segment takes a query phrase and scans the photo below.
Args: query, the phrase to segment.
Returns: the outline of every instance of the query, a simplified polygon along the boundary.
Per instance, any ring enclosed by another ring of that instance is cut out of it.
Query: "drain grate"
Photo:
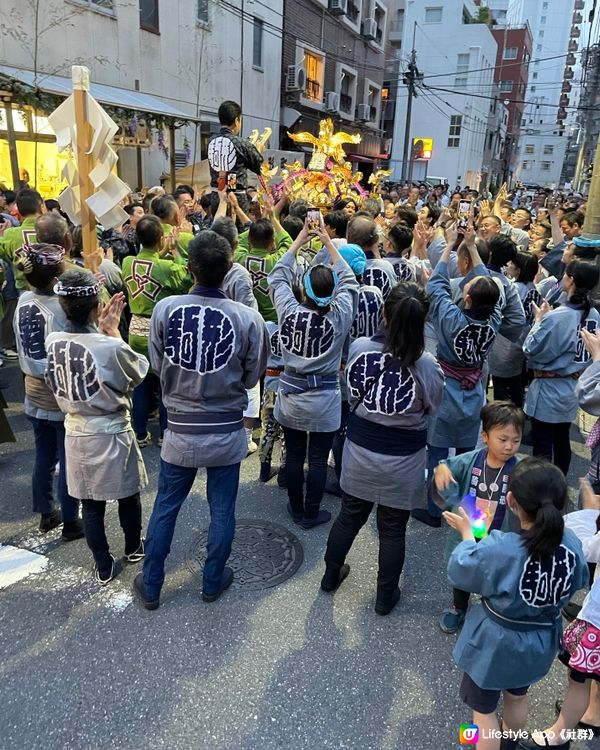
[[[236,523],[236,532],[233,542],[231,555],[227,564],[234,572],[234,580],[232,586],[241,588],[246,591],[259,590],[276,586],[294,575],[301,565],[304,557],[302,545],[298,538],[283,526],[260,520],[239,519]],[[208,530],[204,530],[192,547],[188,566],[192,573],[201,580],[205,561]]]

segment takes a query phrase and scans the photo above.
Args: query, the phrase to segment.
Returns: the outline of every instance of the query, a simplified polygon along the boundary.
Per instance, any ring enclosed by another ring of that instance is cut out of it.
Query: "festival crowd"
[[[235,152],[235,179],[227,190],[218,168],[211,164],[212,189],[202,196],[181,184],[169,195],[159,186],[134,195],[124,208],[130,219],[118,230],[97,230],[102,257],[96,274],[84,267],[81,227],[73,226],[56,201],[45,201],[30,187],[0,193],[0,255],[3,276],[0,351],[3,360],[17,359],[24,377],[25,411],[36,439],[31,495],[41,534],[61,526],[65,542],[85,538],[93,556],[95,581],[106,586],[126,564],[144,564],[133,585],[138,602],[149,611],[158,608],[177,516],[200,468],[206,468],[210,518],[202,600],[214,603],[231,584],[235,573],[227,564],[232,545],[241,461],[258,450],[258,482],[276,481],[286,492],[290,522],[308,531],[333,519],[321,505],[324,491],[342,498],[326,544],[321,590],[333,594],[351,572],[345,558],[374,509],[380,543],[374,612],[385,617],[398,605],[409,519],[447,533],[449,605],[438,620],[443,633],[459,635],[452,655],[463,672],[460,693],[480,730],[499,729],[496,709],[503,695],[502,739],[484,737],[477,745],[486,750],[570,746],[561,731],[583,726],[600,736],[600,585],[593,580],[600,549],[600,419],[587,439],[592,453],[588,477],[581,482],[580,509],[567,515],[571,428],[579,408],[600,417],[600,317],[593,300],[600,276],[595,245],[582,237],[586,206],[581,196],[500,188],[495,197],[464,187],[380,184],[371,194],[349,193],[324,210],[286,191],[260,197],[248,183],[248,170],[260,173],[261,153],[240,135],[241,109],[226,101],[220,107],[221,134]],[[522,741],[515,736],[526,724],[528,686],[544,678],[557,655],[568,669],[568,688],[554,725]],[[144,536],[140,492],[148,484],[142,450],[155,441],[161,446],[158,491]],[[111,553],[103,526],[107,503],[117,501],[125,555],[118,561]],[[577,591],[589,588],[582,609],[571,601]],[[531,445],[531,457],[518,455],[523,441]],[[335,481],[327,481],[329,460],[335,467]],[[571,620],[563,634],[562,613]]]

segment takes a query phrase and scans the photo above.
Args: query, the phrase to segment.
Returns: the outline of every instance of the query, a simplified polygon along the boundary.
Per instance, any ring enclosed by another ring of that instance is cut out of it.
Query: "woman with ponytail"
[[[307,271],[303,280],[304,288],[301,301],[295,297],[294,282],[297,254],[310,238],[308,220],[296,239],[268,276],[269,289],[278,315],[280,346],[284,369],[279,378],[279,388],[273,416],[283,426],[286,448],[286,478],[289,501],[287,510],[293,521],[307,530],[331,520],[330,512],[320,509],[327,473],[327,460],[335,434],[340,429],[342,400],[339,378],[343,348],[350,331],[357,309],[359,289],[355,274],[331,242],[322,220],[315,233],[329,253],[329,265],[318,263]],[[309,467],[304,490],[304,465],[307,454]]]
[[[429,297],[415,282],[403,282],[393,288],[384,305],[384,320],[381,332],[370,338],[359,338],[351,344],[346,372],[351,410],[344,447],[340,483],[344,494],[340,513],[331,530],[325,555],[326,569],[320,586],[324,591],[333,592],[350,572],[345,559],[358,533],[367,521],[374,505],[377,505],[377,523],[380,537],[376,613],[387,616],[401,596],[398,584],[404,561],[406,527],[412,509],[424,502],[424,477],[426,462],[427,417],[439,407],[444,387],[444,376],[434,357],[424,351],[424,326],[429,307]]]
[[[444,516],[450,526],[460,533],[463,541],[456,547],[449,560],[448,577],[452,586],[481,595],[481,604],[470,608],[453,653],[456,663],[464,672],[460,690],[461,699],[473,710],[473,722],[480,730],[479,750],[517,750],[517,733],[526,722],[528,686],[546,676],[559,649],[562,632],[561,609],[572,595],[587,584],[588,570],[581,543],[572,531],[565,529],[562,514],[568,497],[566,480],[560,470],[541,458],[529,457],[517,465],[511,475],[506,503],[520,523],[520,532],[493,531],[479,543],[475,543],[471,520],[461,507],[459,515],[447,511]],[[496,711],[501,692],[504,700],[503,730],[513,734],[500,742]]]
[[[532,303],[534,323],[522,347],[528,361],[528,369],[533,370],[534,378],[527,392],[524,409],[532,422],[533,455],[546,457],[567,474],[571,462],[570,426],[577,413],[578,403],[575,391],[578,379],[592,360],[579,334],[582,328],[592,333],[599,329],[600,315],[592,306],[589,294],[598,283],[600,271],[596,264],[573,259],[567,266],[562,282],[568,301],[553,311],[546,300],[540,307]]]

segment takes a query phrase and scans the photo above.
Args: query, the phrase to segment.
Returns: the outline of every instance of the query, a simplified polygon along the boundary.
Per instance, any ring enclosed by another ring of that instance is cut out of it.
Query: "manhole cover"
[[[234,571],[233,587],[242,587],[246,590],[257,590],[276,586],[295,574],[303,561],[303,549],[299,539],[284,527],[266,521],[241,519],[236,521],[236,530],[231,555],[227,563]],[[205,561],[208,530],[204,530],[192,547],[190,560],[188,566],[192,573],[201,580]]]

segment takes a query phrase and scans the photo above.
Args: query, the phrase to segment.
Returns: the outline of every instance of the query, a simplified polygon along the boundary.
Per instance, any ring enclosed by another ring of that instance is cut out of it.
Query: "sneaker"
[[[378,597],[375,604],[375,612],[381,616],[387,616],[392,611],[399,601],[401,596],[399,588],[396,588],[390,597],[388,597],[384,600]]]
[[[62,519],[61,510],[56,509],[47,514],[41,514],[41,517],[39,527],[39,531],[42,533],[46,533],[50,531],[58,526],[62,523]]]
[[[120,567],[111,555],[111,569],[107,572],[100,572],[95,564],[94,569],[94,576],[96,581],[102,586],[106,585],[117,576],[120,571]]]
[[[136,564],[142,561],[145,555],[144,546],[145,539],[142,537],[139,547],[133,552],[129,554],[124,554],[124,559],[127,563],[132,564]]]
[[[442,520],[440,516],[435,516],[430,514],[426,509],[422,509],[418,508],[411,511],[411,517],[420,522],[433,528],[440,528]]]
[[[138,448],[142,449],[152,444],[152,436],[150,432],[147,432],[146,436],[142,438],[138,437],[137,438]]]
[[[8,348],[0,348],[0,357],[7,360],[17,360],[18,356],[17,352],[12,349]]]
[[[444,611],[441,616],[439,622],[440,629],[447,634],[453,634],[457,632],[463,624],[466,614],[464,611],[451,608]]]
[[[247,444],[247,455],[249,455],[253,454],[258,450],[258,446],[251,437]]]
[[[202,596],[203,601],[207,603],[211,603],[217,600],[221,596],[224,591],[230,587],[234,579],[234,571],[229,567],[225,567],[223,571],[221,585],[220,589],[216,592],[212,594],[208,594],[203,591]]]
[[[322,590],[329,593],[335,591],[349,574],[350,570],[350,566],[348,564],[344,564],[338,569],[328,566],[320,584]]]
[[[147,596],[144,583],[143,575],[142,571],[136,575],[133,584],[133,591],[142,607],[150,611],[156,610],[159,606],[160,602],[160,598],[151,599]]]
[[[331,513],[326,510],[319,510],[319,511],[316,517],[308,518],[304,516],[299,524],[305,529],[310,529],[323,524],[328,523],[331,519]]]
[[[84,529],[82,521],[79,518],[71,522],[64,522],[61,537],[63,541],[73,541],[84,537]]]

